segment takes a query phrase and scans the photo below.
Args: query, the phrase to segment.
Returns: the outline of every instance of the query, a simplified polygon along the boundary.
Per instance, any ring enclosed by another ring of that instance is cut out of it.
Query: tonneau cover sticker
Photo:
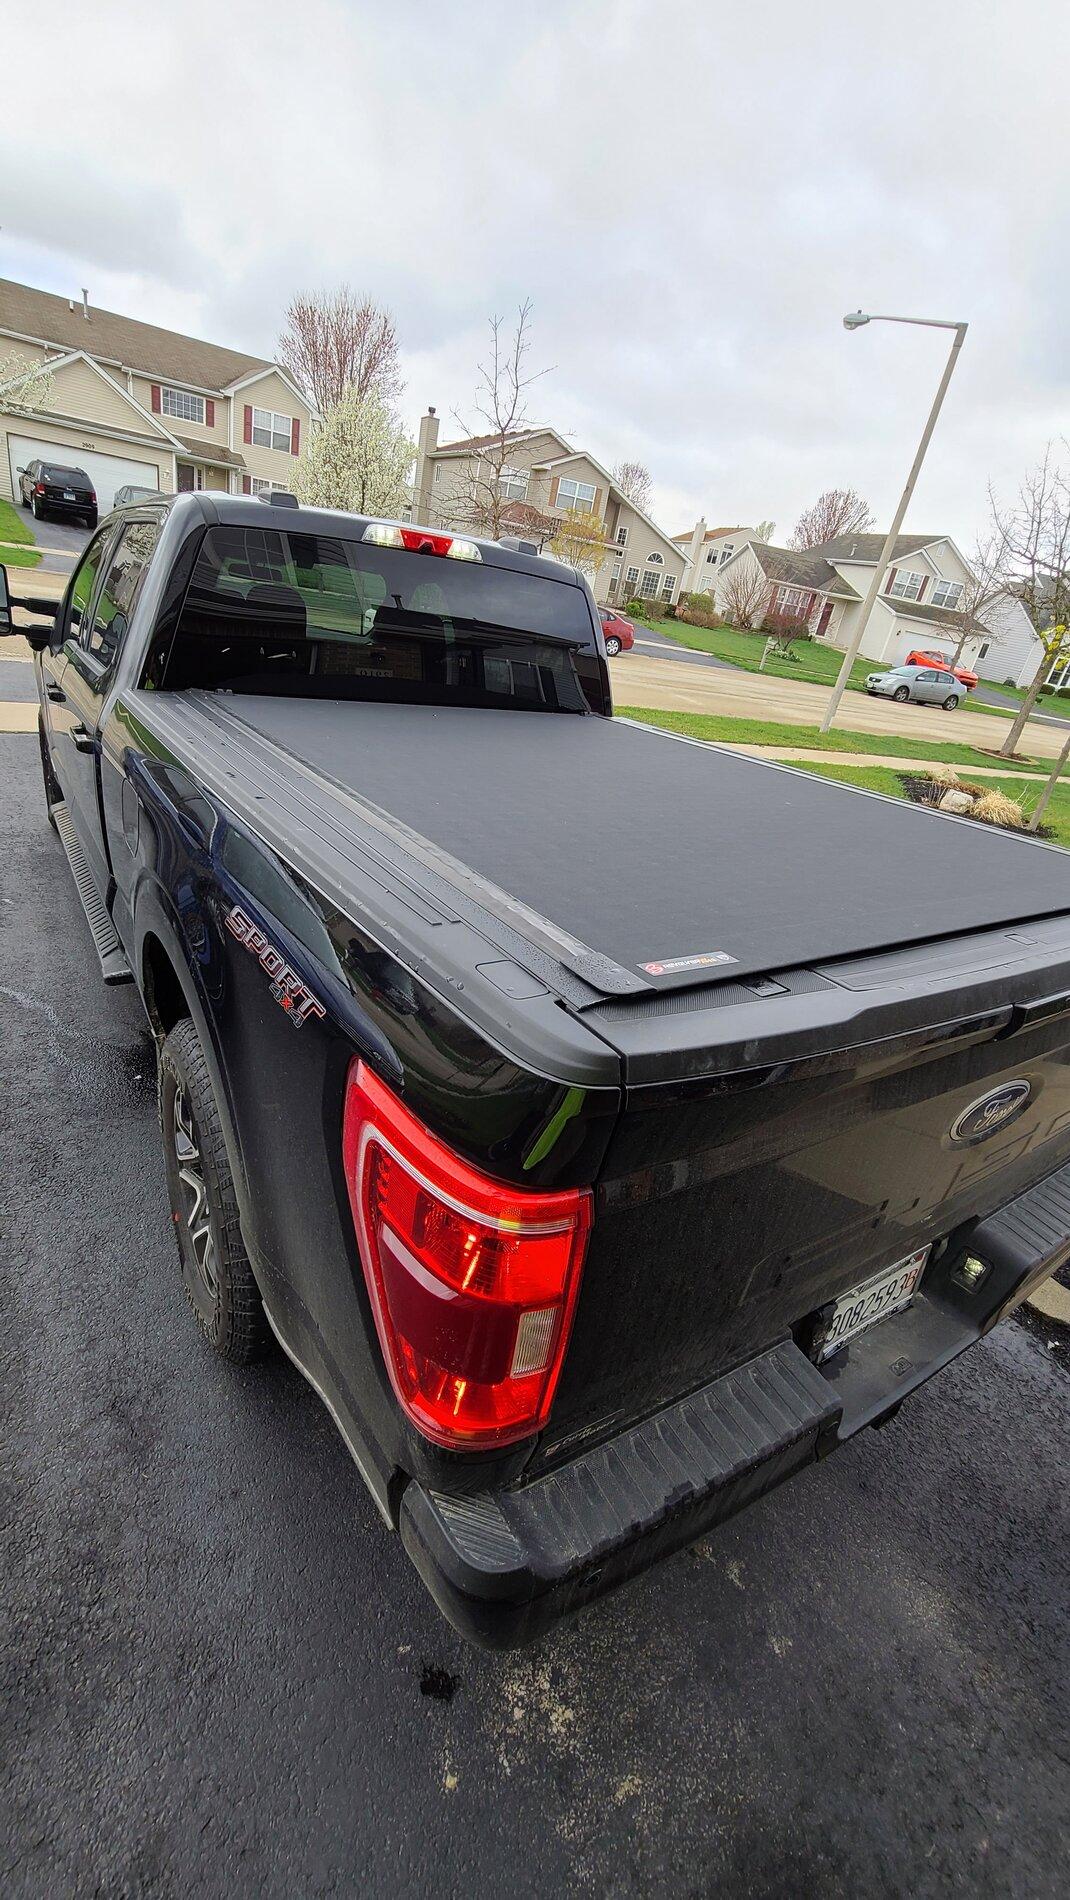
[[[666,975],[713,966],[735,963],[739,960],[726,952],[716,951],[643,963],[639,966],[645,973],[657,976]]]

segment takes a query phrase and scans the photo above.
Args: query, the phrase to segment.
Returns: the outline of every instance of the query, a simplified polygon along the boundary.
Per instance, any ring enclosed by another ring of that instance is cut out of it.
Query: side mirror
[[[11,606],[7,572],[5,566],[0,566],[0,635],[10,634],[12,630]]]
[[[22,475],[26,473],[26,469],[22,466],[17,466],[16,471],[17,475]]]

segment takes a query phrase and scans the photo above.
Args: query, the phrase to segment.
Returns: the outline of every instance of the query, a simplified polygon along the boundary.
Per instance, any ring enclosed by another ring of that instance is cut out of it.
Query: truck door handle
[[[52,701],[59,703],[65,702],[66,696],[60,686],[55,681],[48,681],[45,690],[48,698]]]
[[[70,735],[76,750],[83,753],[92,753],[95,749],[95,740],[93,735],[89,733],[83,724],[76,724],[70,728]]]

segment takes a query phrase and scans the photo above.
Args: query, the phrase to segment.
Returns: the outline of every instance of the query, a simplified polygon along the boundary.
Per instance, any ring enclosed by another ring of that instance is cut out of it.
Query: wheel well
[[[169,1033],[176,1023],[190,1013],[182,987],[170,956],[158,938],[150,934],[146,939],[143,953],[144,993],[146,1008],[154,1030],[161,1037]]]

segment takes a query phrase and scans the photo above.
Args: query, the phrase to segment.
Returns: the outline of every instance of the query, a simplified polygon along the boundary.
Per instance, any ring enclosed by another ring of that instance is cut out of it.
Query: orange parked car
[[[918,649],[910,651],[903,665],[935,665],[950,670],[958,681],[969,691],[975,688],[979,682],[979,676],[971,669],[962,665],[952,666],[946,656],[935,652]]]

